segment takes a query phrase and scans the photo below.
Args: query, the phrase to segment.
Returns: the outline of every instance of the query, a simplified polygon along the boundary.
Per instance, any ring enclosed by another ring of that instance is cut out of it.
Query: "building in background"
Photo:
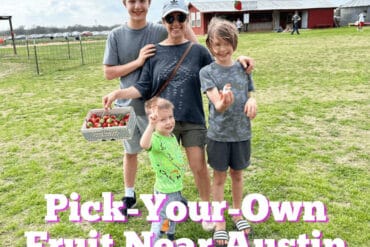
[[[202,35],[207,32],[208,24],[213,16],[217,16],[222,17],[231,21],[235,21],[239,18],[244,22],[244,31],[276,30],[285,29],[292,23],[291,19],[296,9],[302,19],[299,28],[315,28],[334,27],[334,11],[339,5],[329,0],[272,0],[241,1],[241,9],[239,10],[234,6],[235,1],[210,1],[194,2],[190,1],[189,7],[191,24],[194,31],[197,35]]]
[[[339,26],[347,26],[348,24],[355,23],[359,20],[358,19],[359,14],[365,10],[367,10],[367,14],[365,19],[365,23],[370,23],[370,18],[369,14],[370,8],[370,0],[352,0],[348,1],[348,0],[345,3],[340,5],[337,11],[338,11],[337,16],[339,16]]]

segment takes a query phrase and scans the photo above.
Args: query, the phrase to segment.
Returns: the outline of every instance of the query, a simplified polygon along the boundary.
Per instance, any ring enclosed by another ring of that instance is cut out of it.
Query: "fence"
[[[64,70],[87,64],[91,64],[102,63],[106,37],[104,36],[99,38],[81,37],[78,39],[70,39],[62,38],[58,39],[18,40],[16,42],[16,55],[10,42],[7,44],[0,45],[0,56],[1,72],[6,74],[6,71],[13,71],[20,68],[29,70],[38,75],[60,70]]]

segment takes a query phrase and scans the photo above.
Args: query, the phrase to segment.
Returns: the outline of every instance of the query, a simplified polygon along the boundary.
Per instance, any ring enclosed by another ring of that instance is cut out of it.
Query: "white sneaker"
[[[213,231],[215,228],[215,223],[213,222],[202,221],[202,226],[203,230],[208,231]]]

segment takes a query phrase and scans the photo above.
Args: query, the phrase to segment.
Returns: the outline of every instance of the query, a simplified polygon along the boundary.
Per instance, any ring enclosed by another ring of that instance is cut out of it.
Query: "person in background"
[[[358,31],[362,31],[363,29],[363,27],[364,25],[367,12],[367,10],[365,10],[359,14],[358,19],[358,24],[357,29]]]
[[[298,15],[298,11],[295,11],[295,12],[292,18],[293,25],[293,29],[291,33],[292,36],[295,33],[293,32],[297,32],[298,36],[300,34],[299,32],[298,25],[299,27],[299,22],[301,19],[302,18]]]
[[[151,2],[150,0],[122,0],[123,4],[129,15],[129,20],[122,25],[112,30],[107,38],[103,62],[104,66],[104,74],[106,79],[110,80],[120,78],[120,88],[128,88],[135,82],[139,80],[143,64],[147,59],[155,54],[156,49],[155,45],[163,40],[167,37],[167,30],[162,24],[154,24],[147,21],[147,15]],[[127,209],[136,206],[135,182],[138,164],[138,154],[142,149],[139,144],[141,136],[145,129],[148,123],[144,108],[144,101],[140,99],[130,99],[126,100],[120,99],[115,102],[115,107],[132,106],[137,116],[137,122],[132,139],[123,141],[124,150],[123,163],[123,172],[125,192],[123,200],[125,207],[121,212],[127,216]],[[186,37],[196,43],[197,39],[189,25],[184,27]]]
[[[239,35],[242,31],[243,25],[243,23],[240,19],[239,17],[236,22],[236,26],[239,33]]]
[[[183,177],[186,164],[181,148],[177,141],[176,137],[172,132],[175,127],[175,120],[173,111],[174,106],[170,101],[158,97],[154,97],[146,102],[146,111],[148,115],[149,123],[142,136],[140,142],[141,147],[148,151],[150,162],[155,174],[154,194],[165,194],[167,199],[160,212],[160,221],[152,222],[151,227],[151,232],[154,233],[153,246],[158,239],[162,237],[162,234],[166,233],[168,240],[175,241],[175,222],[168,220],[166,214],[167,205],[171,202],[176,201],[183,202],[185,198],[182,198],[181,192],[183,188]],[[163,224],[169,225],[164,228]]]
[[[208,163],[213,169],[213,200],[220,202],[224,201],[224,192],[228,169],[231,178],[232,192],[232,205],[234,209],[241,210],[243,194],[243,171],[250,165],[251,147],[251,125],[250,120],[256,117],[257,105],[252,93],[254,86],[251,75],[247,75],[239,62],[233,61],[232,56],[237,49],[238,37],[238,33],[234,25],[230,22],[216,17],[211,20],[208,31],[206,40],[206,44],[214,57],[215,61],[200,70],[200,78],[202,89],[207,95],[209,99],[209,125],[207,133],[207,151]],[[228,245],[228,234],[226,230],[226,221],[221,222],[217,222],[214,233],[213,238],[216,247],[225,247]],[[246,237],[250,234],[251,228],[248,222],[240,215],[232,217],[237,230],[244,232]]]

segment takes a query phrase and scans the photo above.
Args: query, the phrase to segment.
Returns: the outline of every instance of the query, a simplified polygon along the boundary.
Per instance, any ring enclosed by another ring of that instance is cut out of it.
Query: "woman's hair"
[[[208,49],[212,51],[212,43],[215,37],[221,38],[227,42],[232,46],[234,51],[236,50],[238,42],[238,32],[235,25],[231,22],[227,20],[219,18],[220,17],[213,17],[210,22],[208,28],[206,43]]]
[[[158,110],[169,109],[173,110],[174,109],[174,105],[168,100],[160,97],[153,97],[145,102],[145,111],[147,115],[149,115],[153,112]]]

